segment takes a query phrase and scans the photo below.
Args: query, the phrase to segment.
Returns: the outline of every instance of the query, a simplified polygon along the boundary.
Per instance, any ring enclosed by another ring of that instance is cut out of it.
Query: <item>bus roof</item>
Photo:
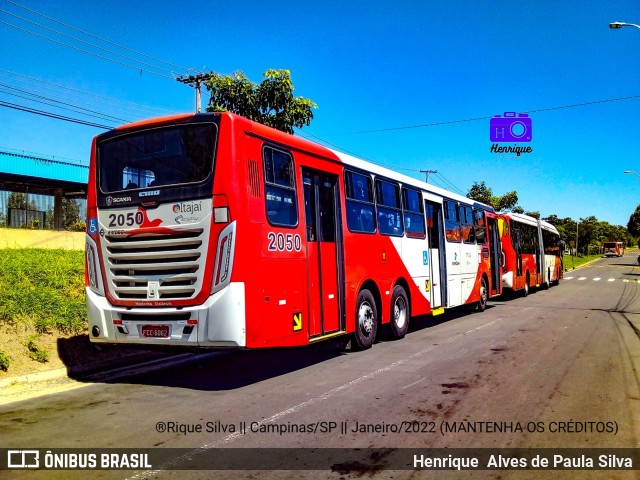
[[[549,231],[555,234],[559,235],[557,228],[548,222],[523,214],[510,212],[505,214],[505,215],[514,220],[519,222],[537,227],[540,223],[541,228],[545,230]]]
[[[453,200],[472,205],[477,208],[493,212],[495,211],[492,206],[481,203],[463,196],[397,172],[368,161],[340,152],[331,150],[345,165],[376,174],[395,180],[405,185],[409,185],[421,190],[436,194]]]
[[[559,232],[555,226],[543,220],[541,220],[540,223],[541,223],[541,227],[546,230],[556,234],[559,235]]]
[[[528,224],[528,225],[537,226],[538,224],[538,219],[535,218],[524,214],[522,214],[511,212],[510,212],[503,214],[510,218],[521,223]]]

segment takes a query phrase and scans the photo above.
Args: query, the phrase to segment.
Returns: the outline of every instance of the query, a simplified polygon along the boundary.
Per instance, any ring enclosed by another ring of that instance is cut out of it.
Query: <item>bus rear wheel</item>
[[[409,325],[409,304],[407,295],[403,287],[399,285],[394,287],[391,303],[390,327],[392,339],[402,339],[407,333]]]
[[[378,323],[378,315],[375,300],[371,292],[364,288],[358,295],[356,309],[356,320],[355,331],[353,335],[355,350],[364,350],[370,348],[373,344],[376,338]]]
[[[477,311],[482,312],[486,310],[488,299],[488,289],[486,277],[482,276],[480,284],[480,291],[479,289],[480,298],[476,305]]]

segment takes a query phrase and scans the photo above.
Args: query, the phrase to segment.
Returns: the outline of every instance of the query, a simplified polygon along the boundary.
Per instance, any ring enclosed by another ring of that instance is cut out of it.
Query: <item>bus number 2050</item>
[[[278,252],[287,251],[301,251],[301,236],[298,234],[288,234],[269,232],[268,237],[269,242],[268,249],[270,251],[280,251]]]

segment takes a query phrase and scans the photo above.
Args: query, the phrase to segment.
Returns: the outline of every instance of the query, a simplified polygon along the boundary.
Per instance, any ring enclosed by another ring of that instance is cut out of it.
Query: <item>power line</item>
[[[430,123],[386,128],[352,132],[348,132],[348,134],[356,134],[373,133],[393,131],[431,127],[484,120],[493,118],[493,116],[486,116],[482,117],[479,117]],[[640,99],[640,95],[634,95],[630,96],[608,99],[585,102],[574,104],[558,106],[529,110],[524,110],[523,113],[537,113],[556,110],[580,107],[605,103],[630,100]]]
[[[51,28],[32,21],[19,16],[2,9],[0,9],[1,12],[19,19],[23,21],[39,27],[54,33],[92,47],[106,52],[150,67],[159,70],[161,70],[173,73],[171,70],[153,65],[149,63],[141,61],[131,57],[105,48],[64,33]]]
[[[35,100],[29,97],[13,93],[0,90],[0,92],[5,94],[20,98],[33,102],[38,103],[52,107],[62,110],[74,112],[82,115],[112,122],[113,122],[115,126],[118,122],[114,122],[108,118],[102,115],[96,115],[79,111],[75,109],[71,108],[64,107],[52,104],[42,100]],[[108,128],[113,128],[112,126]]]
[[[103,125],[95,123],[51,113],[27,107],[22,105],[6,102],[0,100],[0,105],[9,108],[19,110],[44,116],[57,119],[85,125],[103,129],[108,130],[112,129],[113,127]]]
[[[182,81],[184,77],[179,77],[173,70],[134,58],[81,39],[25,18],[0,8],[0,12],[59,35],[101,51],[106,52],[109,56],[101,55],[92,51],[61,41],[5,21],[0,19],[0,23],[34,36],[80,52],[130,68],[164,78]],[[181,70],[188,71],[190,69],[144,53],[91,33],[68,24],[11,0],[5,0],[10,4],[63,26],[116,47],[163,64],[175,67]],[[128,63],[111,57],[115,55],[135,64]],[[200,98],[198,82],[197,87],[197,105]],[[147,66],[152,69],[144,68],[139,65]],[[157,72],[159,71],[166,72],[170,75]]]
[[[77,159],[73,159],[68,157],[64,157],[57,155],[45,154],[43,153],[30,151],[22,149],[18,149],[6,147],[0,145],[0,151],[14,155],[29,156],[35,156],[48,159],[55,161],[65,161],[69,162],[86,164],[89,162],[85,159],[81,160]]]
[[[59,44],[93,56],[125,66],[139,71],[144,72],[164,78],[175,79],[171,76],[162,74],[146,69],[132,65],[86,50],[45,36],[14,25],[4,21],[0,20],[1,23],[24,32],[47,40]]]
[[[317,141],[327,146],[332,147],[342,152],[355,157],[364,158],[359,155],[355,153],[349,151],[337,145],[323,139],[319,137],[308,132],[303,133],[300,129],[298,132],[299,135],[308,140],[312,140],[306,136],[313,137]]]
[[[104,38],[85,31],[73,26],[60,21],[37,11],[26,7],[18,3],[11,0],[5,0],[5,1],[25,10],[45,18],[66,27],[86,35],[131,52],[171,66],[174,66],[182,70],[188,70],[188,69],[172,63],[135,50]]]
[[[87,112],[100,115],[96,118],[101,118],[105,120],[111,119],[127,123],[131,120],[116,117],[93,110],[87,109],[80,106],[64,102],[40,95],[24,90],[20,89],[1,83],[0,82],[0,87],[8,88],[15,91],[29,95],[34,99],[14,94],[11,92],[2,92],[37,102],[41,101],[36,99],[46,100],[64,105]],[[40,102],[43,103],[54,107],[57,105],[52,105],[45,102]],[[83,113],[76,110],[71,110],[77,113]],[[63,108],[62,106],[57,108]],[[93,114],[88,116],[94,116]]]
[[[168,109],[141,104],[134,102],[115,98],[91,92],[76,89],[71,87],[50,82],[37,78],[0,68],[0,78],[4,77],[8,79],[12,76],[21,77],[16,81],[31,84],[36,84],[38,88],[49,88],[50,90],[61,89],[76,93],[81,94],[83,101],[87,101],[85,97],[89,96],[104,100],[112,104],[123,104],[118,106],[118,108],[134,109],[138,111],[141,109],[169,113],[173,113],[173,111]],[[61,92],[55,92],[59,94]]]
[[[439,172],[437,170],[427,169],[425,170],[420,170],[419,169],[420,173],[425,173],[425,183],[428,183],[429,175],[430,173],[434,173],[435,174]]]
[[[448,185],[450,186],[445,189],[451,189],[455,191],[464,196],[466,196],[466,192],[465,192],[450,181],[440,172],[438,172],[438,174],[443,181]]]

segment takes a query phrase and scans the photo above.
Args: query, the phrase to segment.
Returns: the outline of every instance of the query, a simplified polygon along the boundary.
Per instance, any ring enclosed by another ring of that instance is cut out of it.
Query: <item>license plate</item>
[[[143,325],[141,328],[141,337],[162,338],[169,338],[169,325]]]

